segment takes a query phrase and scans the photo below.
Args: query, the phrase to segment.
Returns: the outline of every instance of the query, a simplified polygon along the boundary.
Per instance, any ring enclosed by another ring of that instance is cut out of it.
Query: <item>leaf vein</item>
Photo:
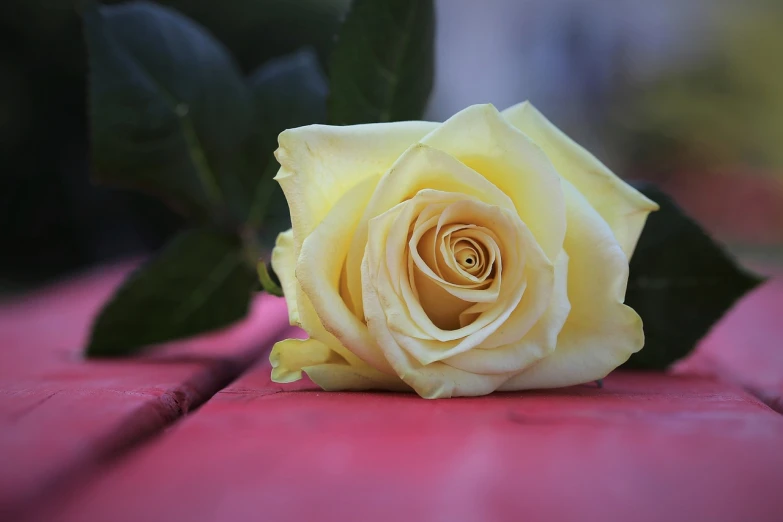
[[[211,167],[195,130],[192,120],[189,116],[189,106],[183,102],[179,102],[174,94],[170,91],[126,49],[120,47],[146,77],[163,98],[180,123],[187,146],[189,158],[208,197],[213,203],[218,204],[223,200],[217,181],[217,177]]]

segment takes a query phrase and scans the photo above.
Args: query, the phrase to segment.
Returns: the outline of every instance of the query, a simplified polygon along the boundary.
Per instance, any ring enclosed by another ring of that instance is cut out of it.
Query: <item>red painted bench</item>
[[[85,361],[81,356],[93,315],[131,267],[125,265],[106,269],[0,306],[0,520],[9,520],[1,515],[25,510],[80,475],[87,475],[99,469],[104,461],[163,429],[173,421],[208,399],[251,365],[287,327],[287,315],[280,299],[268,296],[258,299],[247,321],[226,331],[171,345],[153,354],[133,360],[113,361]]]
[[[747,296],[672,375],[615,372],[601,389],[588,385],[553,391],[496,395],[489,398],[425,401],[411,395],[322,393],[307,383],[284,387],[269,382],[269,367],[262,356],[276,338],[290,333],[281,299],[259,297],[248,320],[227,331],[168,346],[158,352],[132,361],[86,362],[79,355],[92,315],[128,267],[103,271],[0,306],[0,520],[78,521],[355,520],[645,520],[780,521],[783,511],[783,417],[753,395],[779,408],[783,387],[780,312],[783,302],[783,282],[774,279]]]
[[[740,389],[703,378],[619,373],[607,378],[604,390],[587,385],[560,391],[497,395],[489,399],[460,399],[433,402],[402,394],[356,394],[286,391],[268,381],[269,368],[262,364],[170,431],[39,514],[43,521],[255,520],[555,520],[652,521],[656,520],[779,521],[783,508],[783,450],[783,418]]]

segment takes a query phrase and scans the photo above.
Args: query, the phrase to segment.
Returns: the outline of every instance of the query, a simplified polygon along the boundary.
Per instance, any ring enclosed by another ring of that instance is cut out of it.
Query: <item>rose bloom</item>
[[[624,304],[630,258],[649,212],[658,206],[616,176],[597,159],[565,135],[527,101],[499,113],[492,105],[472,105],[443,123],[413,121],[339,127],[315,125],[288,130],[279,135],[279,181],[289,204],[292,228],[278,236],[271,263],[281,282],[292,324],[303,327],[310,339],[287,339],[276,344],[270,356],[273,381],[283,383],[300,380],[303,371],[324,390],[413,390],[424,398],[484,395],[490,392],[567,386],[601,379],[644,346],[643,324],[635,311]]]

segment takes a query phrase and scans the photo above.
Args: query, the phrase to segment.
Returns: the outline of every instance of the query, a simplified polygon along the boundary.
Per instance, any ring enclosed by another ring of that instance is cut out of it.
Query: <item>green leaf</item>
[[[434,66],[434,12],[432,0],[354,0],[338,35],[338,39],[330,60],[330,86],[329,113],[330,123],[341,125],[421,119],[433,84]]]
[[[278,184],[271,181],[279,166],[273,154],[278,145],[278,135],[286,129],[317,123],[326,123],[326,100],[328,86],[314,51],[310,49],[304,49],[295,53],[270,61],[251,75],[248,81],[255,100],[263,138],[263,152],[267,160],[264,181],[255,199],[255,210],[249,220],[251,224],[259,224],[263,218],[266,228],[278,231],[290,227],[290,218],[286,200]]]
[[[242,223],[250,210],[253,194],[264,167],[259,148],[259,133],[255,120],[253,98],[232,58],[224,47],[196,23],[168,8],[146,2],[133,2],[114,6],[98,6],[92,3],[84,10],[84,28],[89,54],[89,88],[93,162],[96,180],[110,185],[147,190],[160,195],[175,207],[192,216],[215,222]]]
[[[130,276],[114,295],[94,322],[90,341],[86,353],[92,357],[123,356],[138,351],[144,347],[191,336],[230,325],[247,314],[250,298],[257,275],[238,237],[205,229],[196,229],[181,233],[158,255]]]
[[[625,302],[639,313],[643,321],[646,340],[644,348],[630,358],[624,368],[663,370],[673,362],[686,356],[707,332],[740,297],[758,285],[763,280],[746,272],[692,220],[683,213],[669,197],[653,186],[642,185],[636,188],[660,205],[660,210],[651,214],[644,229],[630,263],[630,273]]]
[[[277,136],[286,129],[317,123],[326,123],[326,98],[328,91],[327,82],[318,62],[317,56],[311,48],[305,48],[295,53],[271,60],[252,74],[248,80],[260,114],[267,144],[271,144],[273,151],[277,144]]]

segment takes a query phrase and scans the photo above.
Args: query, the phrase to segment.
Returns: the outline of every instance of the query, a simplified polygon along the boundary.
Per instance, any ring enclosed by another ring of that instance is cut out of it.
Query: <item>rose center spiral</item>
[[[428,229],[412,241],[419,261],[412,264],[412,284],[425,311],[435,325],[444,330],[454,330],[465,326],[475,319],[476,313],[464,313],[482,299],[480,295],[494,284],[496,267],[499,257],[499,247],[493,232],[479,225],[457,223],[445,224],[433,218],[422,227]]]

